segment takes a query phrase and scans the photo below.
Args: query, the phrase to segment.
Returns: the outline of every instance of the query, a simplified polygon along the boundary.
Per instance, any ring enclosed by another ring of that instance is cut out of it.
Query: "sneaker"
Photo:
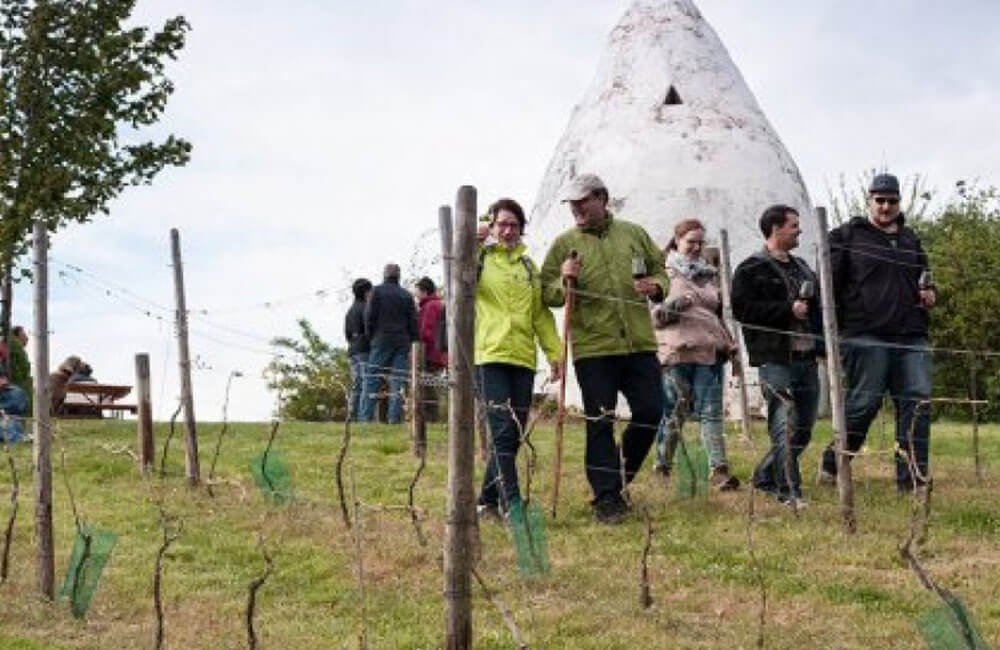
[[[498,504],[478,504],[476,508],[477,519],[481,522],[484,521],[494,521],[498,522],[502,521],[502,518]]]
[[[770,492],[771,496],[780,504],[795,510],[802,510],[808,507],[808,502],[800,496],[798,497],[787,494],[788,493]]]
[[[602,497],[593,503],[593,514],[596,521],[603,524],[610,525],[614,525],[619,523],[626,517],[630,510],[629,506],[622,497],[618,495]]]
[[[709,479],[710,486],[719,491],[734,491],[739,488],[740,482],[738,478],[729,474],[727,466],[723,465],[712,469]]]
[[[817,477],[817,483],[821,485],[834,486],[837,484],[837,478],[836,474],[828,471],[820,467]]]

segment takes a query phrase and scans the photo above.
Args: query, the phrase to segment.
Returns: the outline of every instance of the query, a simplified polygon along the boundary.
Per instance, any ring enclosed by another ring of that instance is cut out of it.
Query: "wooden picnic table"
[[[131,393],[132,387],[128,385],[105,384],[94,382],[67,383],[65,387],[67,398],[64,404],[64,410],[69,414],[78,414],[83,415],[89,413],[98,414],[106,410],[113,411],[127,411],[133,413],[137,412],[137,406],[133,404],[124,404],[117,401]],[[72,395],[76,399],[71,399]]]

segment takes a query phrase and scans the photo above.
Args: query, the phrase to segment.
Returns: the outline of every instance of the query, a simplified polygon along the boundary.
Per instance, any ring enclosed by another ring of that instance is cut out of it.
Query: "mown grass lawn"
[[[895,494],[889,455],[874,454],[857,460],[858,533],[850,537],[841,532],[835,491],[813,485],[818,452],[829,436],[828,423],[821,423],[802,463],[810,507],[798,516],[758,494],[753,535],[757,566],[748,553],[748,490],[682,501],[644,468],[632,490],[635,504],[649,509],[654,525],[650,571],[654,604],[647,610],[639,604],[639,564],[646,526],[638,515],[613,528],[592,522],[582,470],[582,428],[568,426],[561,515],[546,530],[553,571],[541,578],[519,577],[513,547],[503,526],[483,523],[480,573],[511,611],[532,648],[752,648],[757,640],[761,576],[767,590],[766,648],[923,648],[915,621],[936,603],[899,558],[897,548],[907,532],[910,503]],[[119,537],[86,619],[73,620],[66,603],[46,604],[35,596],[32,536],[31,448],[23,444],[13,450],[21,481],[21,508],[16,527],[10,579],[0,587],[0,648],[147,648],[153,645],[152,567],[162,537],[155,497],[183,522],[183,531],[166,556],[163,586],[167,648],[246,648],[243,614],[249,582],[262,571],[258,533],[274,559],[274,572],[259,593],[256,623],[263,648],[356,648],[362,623],[353,541],[341,520],[332,473],[344,425],[284,423],[275,443],[291,470],[295,499],[286,505],[271,504],[258,493],[248,471],[249,458],[264,451],[269,425],[231,424],[216,475],[235,482],[215,488],[216,497],[184,487],[181,438],[173,441],[166,480],[142,481],[131,458],[114,450],[135,443],[133,422],[60,421],[54,457],[57,582],[62,582],[74,531],[57,450],[65,448],[66,467],[82,516],[95,527],[113,530]],[[966,601],[988,641],[1000,647],[1000,507],[996,498],[1000,468],[990,465],[1000,452],[1000,426],[981,427],[986,476],[981,483],[974,476],[969,425],[937,422],[933,427],[934,491],[929,539],[918,552],[930,574]],[[363,551],[367,594],[367,640],[370,648],[438,648],[443,644],[443,610],[441,562],[446,475],[446,436],[440,426],[430,428],[429,464],[418,485],[416,501],[426,512],[427,547],[419,545],[406,511],[364,509]],[[405,427],[356,427],[348,462],[355,475],[359,499],[370,506],[404,504],[415,466]],[[513,641],[496,611],[476,590],[474,621],[476,648],[511,648]],[[551,477],[552,428],[541,424],[532,435],[540,454],[533,493],[547,503]],[[744,480],[763,449],[763,426],[758,422],[756,450],[730,437],[730,457]],[[203,474],[207,471],[219,424],[200,425]],[[0,524],[6,524],[10,478],[5,462],[0,468]],[[872,451],[889,448],[875,424],[870,442]],[[167,427],[157,427],[157,454]]]

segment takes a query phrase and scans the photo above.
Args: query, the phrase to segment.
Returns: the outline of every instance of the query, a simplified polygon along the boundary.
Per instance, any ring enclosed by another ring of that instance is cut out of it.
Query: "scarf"
[[[717,269],[702,258],[691,259],[681,255],[675,250],[671,250],[668,255],[667,260],[667,267],[679,274],[691,280],[696,281],[701,279],[714,278],[717,274]]]

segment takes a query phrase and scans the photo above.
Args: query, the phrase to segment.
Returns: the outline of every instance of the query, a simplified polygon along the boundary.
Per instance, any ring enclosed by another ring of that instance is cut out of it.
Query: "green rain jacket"
[[[559,235],[550,247],[541,270],[543,300],[546,305],[555,307],[564,305],[565,293],[561,277],[561,265],[573,249],[582,257],[574,308],[570,320],[573,359],[577,360],[595,357],[657,351],[657,346],[647,302],[633,287],[633,258],[642,258],[648,275],[662,288],[661,300],[668,286],[663,254],[640,225],[616,219],[609,213],[607,221],[596,229],[572,228]]]
[[[509,250],[497,244],[489,245],[480,249],[480,271],[476,301],[475,364],[503,363],[526,367],[532,370],[536,368],[536,337],[549,362],[559,360],[561,353],[561,345],[551,311],[542,303],[540,279],[537,269],[526,254],[526,247],[520,243]]]

